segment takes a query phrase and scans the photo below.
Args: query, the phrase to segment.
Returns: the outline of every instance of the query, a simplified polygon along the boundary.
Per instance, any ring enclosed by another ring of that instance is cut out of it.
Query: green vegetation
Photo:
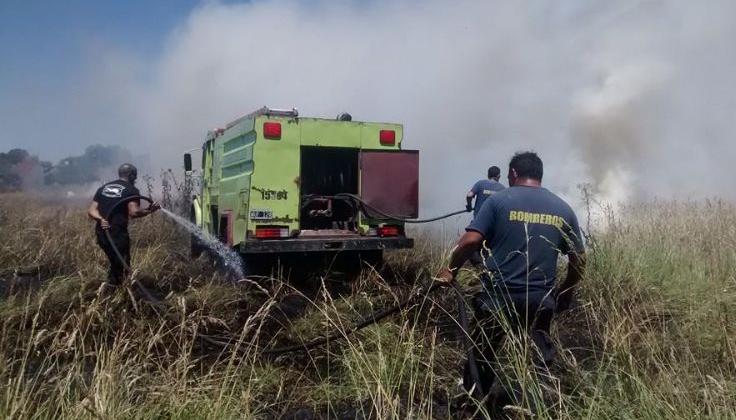
[[[274,358],[261,355],[259,347],[296,343],[346,326],[361,315],[408,295],[415,280],[437,270],[445,252],[425,237],[416,248],[388,255],[389,267],[379,272],[368,268],[351,284],[332,283],[330,277],[313,277],[314,287],[290,286],[268,278],[229,286],[205,260],[188,261],[186,235],[156,216],[133,223],[135,277],[164,302],[155,306],[140,299],[136,287],[122,289],[104,299],[96,294],[104,274],[103,257],[94,244],[91,226],[80,209],[22,195],[4,195],[0,201],[0,288],[0,416],[6,418],[267,418],[310,413],[323,417],[360,418],[454,418],[472,415],[476,405],[471,400],[465,413],[451,406],[464,356],[454,334],[454,303],[449,293],[438,293],[398,316],[325,347]],[[525,338],[510,340],[505,349],[508,377],[524,385],[518,402],[504,411],[511,417],[520,419],[536,407],[540,418],[736,418],[736,208],[723,202],[699,202],[658,202],[626,208],[606,218],[606,229],[593,229],[588,275],[582,285],[578,306],[558,318],[554,327],[559,353],[552,379],[539,377],[530,366]],[[467,285],[474,285],[473,273],[467,271],[462,280]]]

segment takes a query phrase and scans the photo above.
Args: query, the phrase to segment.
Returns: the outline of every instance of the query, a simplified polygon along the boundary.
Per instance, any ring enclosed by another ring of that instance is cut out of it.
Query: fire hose
[[[439,282],[435,282],[424,291],[419,290],[398,304],[388,308],[374,312],[366,316],[344,331],[317,338],[305,343],[263,350],[263,354],[278,355],[317,347],[332,341],[339,340],[406,308],[420,297],[425,297],[444,285]],[[475,384],[474,392],[482,398],[484,395],[476,359],[474,355],[474,343],[470,340],[469,331],[469,323],[464,295],[457,281],[453,280],[450,284],[455,293],[458,307],[459,320],[463,342],[466,352],[470,373]],[[466,212],[466,210],[454,212],[434,218],[421,220],[405,218],[389,215],[370,205],[356,195],[350,194],[338,194],[337,196],[349,197],[372,211],[389,219],[403,221],[409,223],[426,223],[446,218]],[[134,195],[121,200],[114,204],[104,216],[107,221],[112,214],[120,205],[125,204],[133,200],[140,200],[153,203],[151,198],[140,195]],[[131,271],[130,267],[115,244],[109,230],[105,228],[104,233],[115,254],[127,272]],[[161,303],[140,282],[133,282],[150,302]],[[218,345],[229,345],[230,343],[219,342],[208,337],[201,337],[206,341]]]
[[[464,209],[428,219],[419,219],[401,216],[391,215],[375,207],[361,198],[361,197],[355,194],[345,193],[340,193],[335,195],[336,198],[347,198],[356,202],[362,205],[364,214],[366,208],[376,214],[388,219],[414,224],[420,224],[432,222],[448,218],[450,217],[468,212],[468,210]]]
[[[418,299],[428,296],[445,285],[435,281],[425,290],[419,290],[399,303],[386,309],[376,311],[362,318],[347,329],[339,332],[335,332],[328,335],[316,338],[308,342],[264,350],[260,353],[265,355],[276,356],[302,350],[308,350],[335,341],[346,338],[350,335],[408,307]],[[458,307],[459,321],[460,328],[469,368],[472,379],[475,384],[474,391],[481,399],[484,395],[474,350],[475,344],[470,340],[469,329],[469,322],[464,294],[457,281],[453,280],[449,285],[455,293]],[[232,342],[224,342],[215,340],[209,337],[201,336],[203,340],[217,346],[224,347],[230,346]]]

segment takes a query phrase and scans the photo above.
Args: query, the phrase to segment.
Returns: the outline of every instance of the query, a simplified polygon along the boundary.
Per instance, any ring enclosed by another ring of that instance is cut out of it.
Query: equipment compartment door
[[[405,218],[418,218],[418,202],[419,152],[412,150],[403,150],[401,151],[360,151],[361,182],[360,195],[368,204],[390,215]],[[379,219],[383,217],[368,211],[370,217]]]

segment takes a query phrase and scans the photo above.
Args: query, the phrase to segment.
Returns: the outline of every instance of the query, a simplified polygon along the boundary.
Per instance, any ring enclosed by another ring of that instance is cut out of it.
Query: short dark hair
[[[118,169],[118,175],[122,178],[127,178],[125,179],[131,178],[136,179],[137,177],[137,168],[133,165],[129,163],[123,163]]]
[[[542,161],[536,153],[531,151],[526,151],[522,152],[517,152],[512,158],[509,164],[509,169],[514,169],[518,177],[525,177],[541,181],[543,176],[543,165]]]
[[[501,172],[499,167],[495,166],[491,166],[488,170],[488,177],[489,179],[497,177],[499,177]]]

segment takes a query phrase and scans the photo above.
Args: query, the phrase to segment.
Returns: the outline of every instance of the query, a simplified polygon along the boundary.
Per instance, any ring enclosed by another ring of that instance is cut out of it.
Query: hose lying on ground
[[[376,311],[366,316],[345,331],[337,332],[317,338],[305,343],[263,350],[263,354],[274,356],[317,347],[329,342],[344,338],[397,312],[407,307],[420,297],[425,297],[440,288],[443,284],[439,282],[434,282],[425,291],[419,290],[398,304],[385,309]],[[457,282],[453,281],[451,286],[455,292],[458,308],[460,326],[462,330],[463,342],[467,354],[470,373],[476,385],[474,391],[477,395],[484,396],[473,348],[475,344],[470,340],[469,329],[469,323],[464,295]],[[343,194],[379,214],[390,219],[399,220],[410,223],[426,223],[446,218],[466,212],[466,210],[458,211],[434,218],[421,220],[410,220],[389,215],[371,206],[358,197],[352,194]],[[117,207],[136,199],[145,201],[150,204],[154,201],[148,197],[140,195],[134,195],[118,201],[104,216],[107,221]],[[105,229],[105,235],[116,255],[127,271],[131,271],[130,267],[116,246],[110,234],[109,229]],[[144,295],[146,299],[156,304],[162,303],[150,293],[147,288],[138,282],[133,282]],[[231,342],[222,342],[200,335],[203,340],[219,346],[229,346]]]
[[[329,342],[341,339],[379,321],[384,318],[397,312],[407,307],[419,298],[427,296],[444,285],[436,281],[424,291],[420,290],[395,306],[374,312],[366,316],[345,331],[333,333],[302,344],[280,347],[263,351],[264,354],[273,355],[278,355],[317,347]],[[452,280],[451,287],[455,291],[462,337],[468,360],[468,364],[473,381],[476,385],[474,392],[482,398],[484,394],[476,359],[474,355],[474,344],[470,338],[469,331],[469,323],[464,295],[457,281]]]
[[[435,281],[425,290],[419,290],[399,303],[388,308],[376,311],[363,317],[350,327],[345,330],[329,334],[304,343],[262,350],[261,355],[277,356],[298,351],[304,351],[321,346],[327,343],[345,339],[350,335],[408,307],[418,299],[424,297],[441,288],[443,284]],[[472,380],[476,384],[473,391],[480,399],[484,396],[474,351],[474,344],[470,338],[469,323],[464,295],[456,280],[450,284],[456,295],[462,339],[468,360],[468,365]],[[219,341],[207,336],[199,335],[203,340],[211,344],[221,347],[227,347],[232,345],[232,340],[227,342]]]
[[[333,333],[329,335],[317,338],[305,343],[265,350],[262,352],[271,355],[278,355],[320,346],[331,341],[335,341],[344,338],[393,314],[407,307],[420,297],[425,297],[440,287],[441,283],[435,282],[425,291],[419,290],[398,304],[388,308],[374,312],[362,318],[347,330]]]

